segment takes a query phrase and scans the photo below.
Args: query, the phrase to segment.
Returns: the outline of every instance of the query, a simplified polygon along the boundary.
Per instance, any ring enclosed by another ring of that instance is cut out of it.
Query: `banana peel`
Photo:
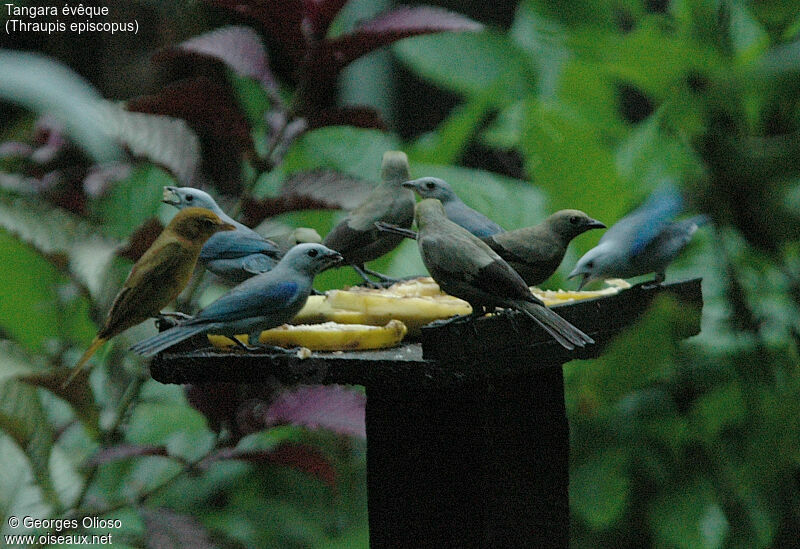
[[[548,306],[585,299],[614,295],[625,289],[632,287],[628,282],[622,279],[609,279],[605,281],[607,286],[601,290],[589,291],[549,290],[542,290],[535,287],[531,287],[531,291]]]
[[[398,346],[408,331],[406,327],[400,320],[391,320],[382,326],[374,326],[354,324],[347,325],[334,322],[327,322],[319,324],[285,325],[261,332],[259,343],[289,348],[300,347],[315,351],[348,351],[382,349]],[[228,348],[235,344],[225,336],[208,335],[208,339],[213,346],[220,348]],[[248,343],[248,335],[235,336],[242,342]]]
[[[310,296],[304,308],[296,315],[291,324],[261,332],[260,343],[290,348],[299,347],[320,351],[381,349],[398,345],[406,335],[418,335],[421,327],[436,320],[472,313],[468,302],[443,293],[431,277],[422,277],[397,283],[385,289],[355,287],[344,290],[332,290],[323,296]],[[531,291],[548,306],[579,300],[613,295],[631,286],[626,281],[619,279],[606,280],[607,287],[594,291],[541,290],[532,286]],[[216,347],[225,348],[234,345],[227,337],[209,335],[208,340]],[[247,336],[236,336],[243,342],[247,343]]]

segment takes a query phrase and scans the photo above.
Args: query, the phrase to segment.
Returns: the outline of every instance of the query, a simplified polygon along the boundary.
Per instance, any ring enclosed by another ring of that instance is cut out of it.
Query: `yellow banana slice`
[[[290,348],[295,347],[304,347],[314,351],[348,351],[389,348],[400,344],[407,331],[406,327],[400,320],[391,320],[383,326],[373,326],[353,324],[348,325],[331,322],[307,325],[285,325],[262,332],[259,338],[260,343]],[[230,339],[223,336],[208,335],[208,339],[214,347],[226,348],[234,345]],[[249,338],[245,335],[236,337],[247,344]]]

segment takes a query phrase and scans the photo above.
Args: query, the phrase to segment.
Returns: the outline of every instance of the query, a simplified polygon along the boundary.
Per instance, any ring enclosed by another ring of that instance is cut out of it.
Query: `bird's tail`
[[[515,301],[514,306],[536,322],[560,344],[568,350],[572,350],[576,347],[582,348],[587,344],[593,344],[594,340],[589,336],[560,316],[545,306],[535,303],[527,301]]]
[[[150,357],[174,345],[208,329],[208,326],[204,324],[190,324],[188,325],[179,325],[144,340],[130,347],[130,350],[144,357]]]
[[[108,339],[97,336],[93,340],[88,349],[84,353],[69,376],[62,384],[62,388],[66,388],[80,372],[91,357]]]

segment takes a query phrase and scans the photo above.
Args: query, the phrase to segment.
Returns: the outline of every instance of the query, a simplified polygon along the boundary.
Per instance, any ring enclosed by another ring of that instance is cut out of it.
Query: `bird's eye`
[[[427,182],[426,184],[426,188],[430,190],[434,189],[435,185],[433,182]]]
[[[191,195],[187,195],[186,197],[186,201],[188,202],[192,202],[194,197]]]
[[[586,264],[586,267],[592,270],[594,263],[595,262],[591,261]]]
[[[312,249],[307,252],[307,255],[312,258],[316,257],[318,254],[318,250],[314,249]]]
[[[578,225],[580,223],[581,219],[579,216],[572,216],[570,219],[570,223],[574,225]]]

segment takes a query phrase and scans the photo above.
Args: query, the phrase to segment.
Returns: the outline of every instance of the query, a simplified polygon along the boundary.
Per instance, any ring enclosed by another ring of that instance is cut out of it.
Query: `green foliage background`
[[[274,195],[287,174],[323,166],[375,181],[383,150],[400,148],[408,152],[413,176],[434,175],[448,179],[467,203],[510,228],[533,224],[560,207],[578,208],[611,225],[667,177],[680,183],[694,212],[708,212],[714,220],[668,272],[668,280],[703,276],[703,333],[687,341],[676,341],[684,311],[673,302],[661,300],[637,326],[622,335],[601,359],[566,364],[566,395],[571,431],[571,534],[574,547],[785,547],[795,544],[800,525],[800,308],[800,3],[775,1],[675,0],[671,2],[526,0],[519,3],[511,29],[410,38],[392,47],[392,58],[366,58],[361,69],[393,62],[459,99],[447,117],[431,132],[402,140],[397,133],[342,127],[313,130],[293,143],[283,163],[253,184],[255,197]],[[143,364],[124,351],[130,342],[154,331],[143,324],[106,347],[90,383],[100,416],[85,398],[62,398],[22,378],[74,364],[130,266],[113,255],[114,246],[154,213],[166,220],[173,212],[158,203],[160,186],[173,182],[163,171],[146,165],[91,205],[88,220],[0,190],[0,278],[4,285],[0,302],[0,515],[59,516],[75,504],[86,478],[85,461],[101,443],[166,444],[172,457],[142,457],[100,466],[86,498],[99,506],[126,501],[180,471],[182,460],[196,459],[216,442],[202,415],[189,407],[180,389],[144,379],[140,394],[111,441],[97,438],[111,424],[129,382],[141,375]],[[283,426],[241,442],[269,447],[287,439],[320,446],[340,474],[336,490],[291,469],[227,462],[179,479],[139,504],[151,508],[166,507],[195,517],[227,546],[276,547],[367,547],[364,442]],[[464,165],[466,150],[477,145],[486,150],[514,151],[522,160],[524,177],[517,179]],[[399,276],[423,271],[415,248],[408,243],[373,266]],[[291,226],[314,226],[323,236],[341,214],[301,211],[273,220]],[[564,274],[600,236],[591,232],[577,239],[550,287],[568,287]],[[135,506],[121,506],[110,514],[124,520],[123,538],[135,546],[145,530]],[[233,78],[250,113],[263,111],[268,101],[246,82]],[[320,290],[358,281],[354,275],[341,269],[320,278]],[[22,123],[2,127],[6,139],[29,128],[29,116]]]

